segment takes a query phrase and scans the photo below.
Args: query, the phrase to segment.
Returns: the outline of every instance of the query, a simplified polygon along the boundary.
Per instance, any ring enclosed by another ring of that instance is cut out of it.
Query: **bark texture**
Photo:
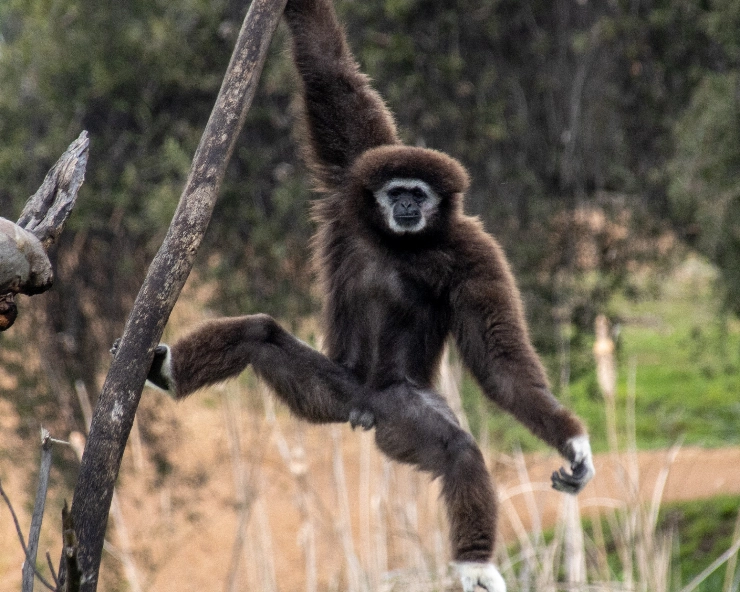
[[[209,222],[225,170],[255,91],[271,39],[287,0],[253,0],[240,32],[224,81],[193,161],[189,177],[165,239],[151,265],[128,320],[117,354],[111,366],[94,413],[71,509],[79,546],[78,556],[82,573],[81,592],[92,592],[96,590],[104,538],[114,485],[146,376],[164,327],[189,273]]]
[[[45,291],[51,287],[53,280],[52,267],[46,252],[59,236],[70,213],[76,202],[77,195],[84,179],[89,150],[88,132],[83,131],[48,172],[41,186],[27,202],[17,224],[0,217],[0,332],[12,327],[17,315],[17,311],[14,298],[16,294],[34,295]]]

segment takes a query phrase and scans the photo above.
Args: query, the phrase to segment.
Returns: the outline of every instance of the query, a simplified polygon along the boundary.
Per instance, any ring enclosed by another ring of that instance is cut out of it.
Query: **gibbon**
[[[461,163],[441,152],[401,144],[392,115],[354,60],[330,0],[289,0],[285,12],[303,97],[303,152],[322,197],[315,203],[314,216],[318,228],[312,243],[324,297],[325,354],[319,353],[284,330],[270,316],[260,314],[210,321],[169,347],[163,344],[156,349],[149,381],[180,399],[207,385],[238,375],[249,365],[296,415],[311,422],[345,422],[375,430],[376,445],[389,457],[440,477],[450,528],[451,551],[465,592],[472,592],[478,584],[490,592],[505,592],[505,582],[492,562],[497,519],[496,496],[480,450],[433,386],[444,343],[451,335],[464,362],[485,394],[566,458],[571,467],[552,474],[555,489],[577,494],[594,475],[589,439],[582,422],[553,397],[542,365],[530,342],[520,295],[501,247],[476,219],[463,214],[463,195],[470,183]]]

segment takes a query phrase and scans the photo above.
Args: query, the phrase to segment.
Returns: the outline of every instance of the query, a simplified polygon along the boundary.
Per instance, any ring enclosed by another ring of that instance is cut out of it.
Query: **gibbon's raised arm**
[[[370,148],[400,143],[392,116],[378,93],[370,87],[367,76],[361,73],[349,49],[343,29],[337,20],[330,0],[290,0],[286,6],[285,17],[292,34],[294,58],[303,86],[305,129],[307,140],[304,144],[304,155],[322,189],[331,191],[342,182],[348,168],[360,154]]]
[[[481,233],[467,232],[466,246],[459,251],[463,254],[459,284],[453,287],[451,296],[452,330],[464,362],[479,383],[486,396],[519,420],[534,434],[558,450],[571,464],[572,475],[563,471],[553,474],[553,485],[560,490],[576,493],[590,480],[594,473],[590,447],[584,426],[576,416],[558,402],[551,392],[544,369],[530,341],[519,293],[512,274],[501,249],[494,239]],[[477,238],[473,241],[469,240],[470,235]],[[479,225],[471,220],[470,225]]]

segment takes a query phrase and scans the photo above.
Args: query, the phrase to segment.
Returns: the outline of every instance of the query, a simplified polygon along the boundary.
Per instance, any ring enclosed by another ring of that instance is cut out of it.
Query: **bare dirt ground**
[[[234,589],[297,591],[306,589],[305,553],[307,536],[315,537],[318,590],[336,589],[344,558],[342,545],[351,544],[337,535],[342,529],[342,504],[347,503],[358,555],[362,556],[363,507],[378,505],[378,482],[386,480],[391,491],[415,496],[414,515],[422,540],[440,510],[437,489],[425,478],[386,465],[374,452],[368,458],[369,436],[343,429],[306,427],[283,415],[272,425],[263,415],[226,404],[226,395],[216,393],[175,405],[156,394],[143,398],[140,413],[140,449],[130,445],[125,455],[118,488],[128,538],[141,589],[159,592],[226,589],[234,558],[247,565],[239,569],[239,580],[253,585],[237,585]],[[648,502],[664,478],[663,501],[707,498],[719,494],[740,494],[740,448],[709,450],[682,447],[671,460],[667,450],[640,452],[633,460],[603,455],[596,459],[597,477],[578,498],[584,513],[597,506],[617,504],[635,494]],[[516,461],[501,454],[490,465],[502,499],[501,538],[510,540],[516,535],[507,510],[509,499],[526,529],[532,524],[527,501],[534,499],[544,526],[553,524],[562,504],[562,495],[549,489],[549,474],[563,464],[556,454],[526,457],[526,474],[516,470]],[[13,502],[24,530],[28,528],[38,454],[31,443],[19,439],[16,432],[18,421],[10,404],[0,399],[0,481]],[[0,591],[19,590],[22,556],[9,512],[3,504],[0,508]],[[40,558],[48,548],[56,564],[59,553],[59,511],[63,498],[72,498],[56,473],[43,531]],[[106,551],[99,590],[126,590],[124,570],[119,560]],[[347,485],[337,486],[337,450],[340,455]],[[109,539],[119,550],[123,542],[121,533],[109,528]],[[239,530],[240,508],[247,507],[248,529]],[[240,532],[244,543],[233,552]],[[264,574],[258,566],[269,566]],[[363,487],[371,493],[363,497]],[[534,492],[528,499],[524,491]]]

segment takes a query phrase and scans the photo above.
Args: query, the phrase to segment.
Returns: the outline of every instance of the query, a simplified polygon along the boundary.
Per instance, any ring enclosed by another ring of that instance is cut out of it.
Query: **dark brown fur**
[[[464,361],[487,396],[562,453],[567,439],[585,433],[580,421],[552,397],[542,365],[529,340],[519,293],[501,248],[478,222],[462,213],[462,195],[469,183],[466,171],[457,161],[439,152],[400,145],[391,114],[356,65],[329,0],[289,0],[285,15],[292,33],[295,61],[301,79],[305,106],[306,155],[317,182],[325,194],[313,211],[318,228],[313,245],[325,295],[326,357],[300,342],[264,314],[212,321],[172,347],[172,373],[178,398],[203,386],[236,375],[250,363],[296,415],[314,422],[348,421],[352,410],[370,411],[375,420],[377,445],[389,456],[441,477],[450,524],[453,555],[457,561],[489,561],[494,545],[496,518],[495,494],[481,454],[472,437],[462,430],[443,398],[431,390],[444,342],[452,334]],[[380,214],[372,192],[391,178],[421,178],[443,198],[427,228],[411,235],[393,234]]]

